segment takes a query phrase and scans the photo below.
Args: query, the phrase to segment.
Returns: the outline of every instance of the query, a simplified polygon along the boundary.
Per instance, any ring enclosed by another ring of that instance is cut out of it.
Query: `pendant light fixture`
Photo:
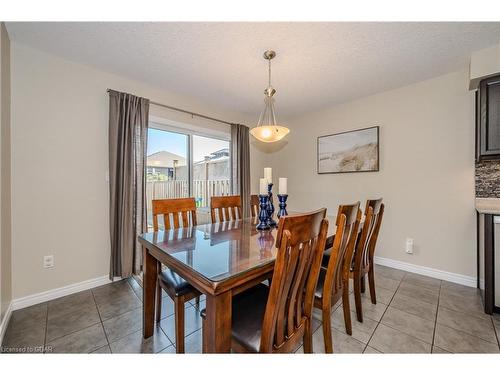
[[[265,98],[264,100],[265,106],[260,116],[257,126],[250,130],[250,132],[254,137],[260,141],[269,143],[278,141],[285,137],[289,133],[289,129],[283,126],[277,125],[274,107],[274,100],[273,96],[277,91],[271,86],[271,61],[276,55],[276,51],[269,50],[264,53],[263,57],[268,61],[268,87],[264,90]]]

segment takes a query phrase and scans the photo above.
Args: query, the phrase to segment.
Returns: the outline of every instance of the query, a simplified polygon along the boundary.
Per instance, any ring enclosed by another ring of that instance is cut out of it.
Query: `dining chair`
[[[366,202],[364,222],[360,237],[358,239],[354,254],[354,258],[351,267],[350,277],[353,279],[356,310],[357,318],[359,322],[363,322],[361,293],[365,293],[365,276],[368,275],[370,291],[371,302],[376,305],[376,298],[373,261],[376,245],[384,210],[384,205],[381,198],[374,200],[369,200]]]
[[[336,221],[336,231],[328,262],[327,267],[321,267],[314,300],[314,307],[322,309],[324,343],[325,343],[325,353],[333,353],[333,348],[331,326],[331,311],[333,306],[342,298],[344,321],[347,334],[352,335],[352,326],[350,314],[349,297],[349,282],[350,268],[361,216],[361,212],[359,208],[360,202],[353,204],[339,206]]]
[[[315,290],[328,230],[328,222],[325,208],[311,213],[281,217],[279,221],[275,244],[277,251],[272,280],[269,287],[262,283],[234,296],[232,302],[232,351],[239,353],[294,353],[303,342],[305,353],[312,353],[312,309]],[[201,317],[205,317],[204,310]]]
[[[162,288],[174,302],[175,319],[176,353],[184,353],[184,305],[188,301],[196,297],[196,304],[199,305],[199,297],[201,293],[188,283],[175,272],[167,268],[163,269],[162,265],[158,263],[158,271],[156,295],[156,321],[159,322],[161,318]],[[156,233],[159,229],[158,220],[158,215],[163,215],[163,223],[165,230],[175,229],[184,228],[197,225],[196,214],[196,204],[194,198],[180,198],[176,199],[170,199],[152,200],[153,229]]]
[[[234,220],[238,219],[242,219],[242,209],[241,198],[238,194],[233,196],[221,196],[211,197],[210,210],[211,208],[211,217],[212,223]]]
[[[259,213],[260,202],[259,199],[258,195],[251,195],[250,203],[251,217],[253,218],[258,217]]]

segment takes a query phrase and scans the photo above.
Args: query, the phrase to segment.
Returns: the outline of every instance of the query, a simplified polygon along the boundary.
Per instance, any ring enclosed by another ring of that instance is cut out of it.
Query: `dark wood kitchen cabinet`
[[[476,160],[479,161],[483,160],[500,159],[500,75],[480,81],[479,89],[476,95]]]

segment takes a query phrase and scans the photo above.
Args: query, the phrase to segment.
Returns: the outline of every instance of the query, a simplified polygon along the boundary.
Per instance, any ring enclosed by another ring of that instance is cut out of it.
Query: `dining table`
[[[263,230],[256,230],[257,218],[245,218],[245,219],[208,224],[204,224],[141,234],[138,239],[143,248],[143,338],[150,338],[154,332],[155,298],[158,269],[159,265],[163,265],[174,271],[195,288],[206,296],[206,312],[203,324],[203,340],[202,349],[204,353],[229,353],[231,349],[231,312],[233,296],[272,277],[277,250],[275,246],[277,229]],[[329,225],[326,249],[332,246],[335,230],[335,217],[328,217]]]

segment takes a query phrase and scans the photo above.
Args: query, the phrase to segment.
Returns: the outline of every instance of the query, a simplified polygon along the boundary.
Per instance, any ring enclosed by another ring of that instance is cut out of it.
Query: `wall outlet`
[[[407,254],[413,254],[414,244],[414,240],[410,238],[407,238],[406,241],[406,248],[405,250]]]
[[[54,256],[52,255],[48,255],[43,257],[43,267],[46,268],[53,268],[54,266]]]

